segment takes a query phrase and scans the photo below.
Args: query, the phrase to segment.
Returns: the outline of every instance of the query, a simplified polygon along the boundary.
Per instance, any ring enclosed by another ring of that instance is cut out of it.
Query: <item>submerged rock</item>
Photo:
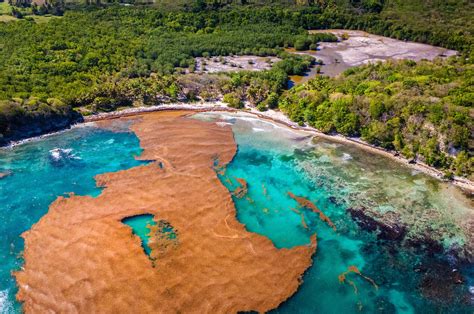
[[[385,240],[395,240],[399,241],[403,240],[406,234],[406,226],[400,222],[397,214],[393,212],[388,212],[383,215],[370,210],[363,207],[359,208],[354,208],[352,207],[347,209],[354,221],[363,229],[369,231],[378,231],[378,238]]]
[[[48,157],[51,164],[56,167],[60,167],[64,166],[68,163],[75,161],[81,160],[81,158],[75,154],[73,153],[73,149],[68,148],[64,149],[60,148],[55,148],[51,150],[50,149]]]
[[[469,293],[468,289],[463,284],[465,280],[461,273],[458,269],[450,267],[447,263],[437,262],[431,262],[422,264],[415,268],[415,271],[421,273],[422,275],[419,285],[420,292],[426,297],[438,303],[447,304],[453,302],[457,299],[463,300],[467,298]]]
[[[334,196],[330,196],[328,199],[329,202],[337,206],[342,206],[344,204],[344,200],[338,198]]]
[[[8,170],[4,171],[0,171],[0,179],[2,179],[6,177],[11,175],[12,173],[12,171]]]
[[[421,249],[431,255],[443,253],[444,249],[443,245],[438,241],[432,238],[429,234],[425,233],[426,234],[418,234],[407,239],[405,244],[412,247],[416,248]]]
[[[358,208],[350,207],[345,210],[350,213],[353,220],[364,230],[372,232],[377,232],[378,239],[383,240],[395,241],[407,247],[409,247],[431,256],[442,254],[450,258],[450,264],[454,266],[464,262],[472,262],[472,254],[470,250],[470,245],[460,245],[455,243],[448,247],[444,246],[441,239],[440,233],[423,228],[416,232],[413,231],[416,226],[408,225],[402,222],[398,213],[391,211],[382,214],[363,207]]]

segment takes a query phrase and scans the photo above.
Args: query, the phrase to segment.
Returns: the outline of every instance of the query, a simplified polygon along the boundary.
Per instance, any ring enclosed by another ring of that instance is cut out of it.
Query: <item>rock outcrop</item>
[[[32,114],[17,114],[13,116],[0,117],[0,142],[0,146],[8,145],[8,143],[45,134],[62,130],[68,128],[73,124],[84,121],[82,115],[70,108],[67,107],[59,111],[52,111],[45,114],[40,114],[36,113]],[[6,121],[1,121],[2,119]]]

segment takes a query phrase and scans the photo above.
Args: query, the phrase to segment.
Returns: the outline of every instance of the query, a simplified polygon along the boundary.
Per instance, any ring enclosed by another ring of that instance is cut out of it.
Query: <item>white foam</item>
[[[411,175],[414,176],[418,175],[420,172],[420,171],[414,169],[411,171]]]
[[[48,133],[41,135],[20,140],[9,143],[7,146],[1,147],[0,148],[1,149],[10,149],[23,144],[39,141],[52,136],[59,134],[70,131],[71,129],[82,128],[90,127],[95,125],[95,122],[86,122],[82,123],[79,123],[71,125],[71,127],[59,131]]]
[[[217,125],[221,127],[225,127],[226,126],[231,125],[233,124],[228,122],[224,122],[220,121],[222,122],[216,122]]]
[[[110,139],[104,143],[107,144],[109,145],[114,143],[116,141],[113,139]]]
[[[58,161],[64,158],[75,159],[82,159],[71,152],[73,151],[73,150],[69,148],[67,149],[55,148],[49,151],[50,155],[50,156],[54,161]]]
[[[264,132],[265,130],[261,128],[254,127],[251,129],[255,132]]]
[[[12,301],[8,299],[9,294],[7,289],[2,291],[0,291],[0,314],[9,314],[14,313],[14,310]]]
[[[49,151],[50,155],[50,156],[53,160],[57,160],[56,161],[61,159],[61,153],[59,148],[54,148],[56,149],[53,149]]]
[[[342,159],[345,161],[348,161],[353,159],[353,158],[350,154],[346,153],[343,153]]]

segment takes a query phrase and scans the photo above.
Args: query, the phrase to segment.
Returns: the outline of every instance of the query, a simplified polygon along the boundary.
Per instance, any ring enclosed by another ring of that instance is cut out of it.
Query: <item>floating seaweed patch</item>
[[[4,170],[0,171],[0,179],[5,178],[8,176],[10,176],[12,173],[13,172],[9,170],[3,171]]]
[[[214,155],[213,158],[213,168],[216,173],[221,176],[224,176],[226,171],[226,169],[225,165],[220,164],[219,157],[218,155]]]
[[[248,185],[246,180],[242,178],[236,178],[236,180],[239,184],[239,187],[238,187],[234,190],[233,195],[238,198],[242,198],[247,194],[248,190]]]
[[[302,214],[301,213],[298,209],[291,207],[290,206],[290,210],[298,214]]]
[[[224,166],[221,166],[214,168],[216,171],[218,175],[224,176],[226,171],[226,168]]]
[[[161,257],[172,248],[176,247],[178,244],[178,233],[169,223],[163,220],[155,221],[155,217],[151,214],[143,214],[124,218],[121,222],[127,225],[132,229],[132,234],[139,237],[144,251],[149,258],[153,261]]]
[[[304,228],[308,230],[309,228],[306,222],[305,217],[303,213],[300,213],[301,219],[301,223]]]
[[[320,220],[326,222],[335,232],[337,229],[335,225],[332,221],[331,221],[329,217],[324,214],[314,203],[307,199],[306,198],[297,196],[291,192],[288,192],[288,195],[296,201],[297,201],[300,206],[304,208],[307,208],[311,210],[315,213],[319,214]]]
[[[358,293],[358,289],[354,281],[348,279],[347,276],[348,274],[352,273],[356,274],[367,281],[371,283],[376,290],[378,290],[378,286],[373,279],[362,274],[359,269],[355,266],[351,265],[353,266],[349,266],[347,270],[339,275],[338,279],[341,284],[346,283],[346,282],[354,288],[354,293],[356,294]]]
[[[159,220],[155,225],[151,226],[149,235],[150,237],[148,244],[151,249],[151,258],[154,260],[158,259],[172,250],[178,246],[178,231],[174,229],[172,225],[168,222],[164,220]]]
[[[270,199],[270,196],[269,195],[266,187],[265,184],[262,183],[262,191],[264,196],[268,199]]]

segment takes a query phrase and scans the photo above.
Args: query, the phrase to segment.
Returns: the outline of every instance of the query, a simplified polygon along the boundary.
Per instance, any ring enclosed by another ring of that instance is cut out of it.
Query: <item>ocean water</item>
[[[0,313],[20,313],[22,307],[14,300],[17,291],[15,279],[11,276],[11,272],[19,269],[23,262],[21,256],[24,244],[20,236],[25,231],[30,229],[47,211],[50,203],[54,201],[58,196],[67,196],[71,192],[80,195],[86,195],[97,196],[102,190],[95,185],[94,176],[98,174],[126,169],[142,164],[142,161],[137,161],[134,157],[141,154],[138,138],[132,132],[114,132],[98,128],[91,125],[86,125],[37,140],[22,144],[13,148],[0,148],[0,172],[11,174],[0,179]]]
[[[374,233],[362,230],[352,219],[346,209],[350,207],[365,206],[379,212],[396,211],[401,212],[401,220],[413,226],[413,235],[425,227],[424,215],[430,218],[429,228],[433,232],[439,231],[445,241],[445,245],[462,245],[465,240],[462,230],[457,227],[458,222],[455,218],[472,209],[470,201],[460,192],[435,180],[385,158],[362,151],[358,148],[311,138],[307,133],[294,131],[245,115],[206,113],[195,115],[198,119],[219,121],[232,124],[238,152],[220,179],[232,192],[239,186],[236,178],[243,178],[248,184],[247,197],[234,197],[238,220],[246,226],[247,230],[266,236],[279,248],[289,248],[310,243],[310,235],[317,233],[318,247],[313,259],[313,264],[304,275],[302,284],[296,293],[272,313],[474,313],[473,265],[464,265],[461,272],[465,280],[463,284],[454,284],[446,279],[454,268],[452,256],[425,254],[427,250],[414,250],[389,241],[379,241]],[[298,207],[298,203],[289,196],[288,192],[309,199],[336,224],[336,231],[310,210]],[[356,266],[365,278],[355,273],[347,273],[345,283],[339,282],[339,275],[347,271],[350,266]]]

